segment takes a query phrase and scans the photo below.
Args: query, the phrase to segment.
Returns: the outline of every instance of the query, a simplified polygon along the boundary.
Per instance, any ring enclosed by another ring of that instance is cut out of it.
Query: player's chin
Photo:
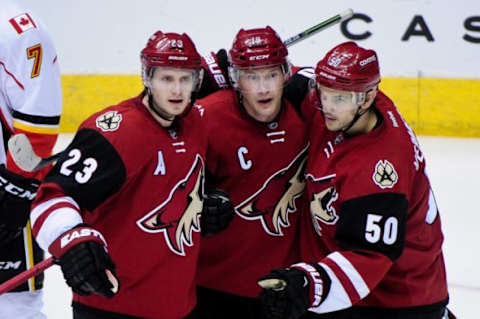
[[[189,104],[185,101],[184,100],[174,101],[169,100],[168,102],[168,106],[169,112],[170,113],[173,115],[177,115],[181,114],[185,110],[188,105]]]
[[[337,131],[341,128],[338,122],[338,120],[330,119],[326,119],[325,122],[325,124],[328,130],[333,131]]]
[[[276,113],[276,108],[272,107],[260,107],[256,109],[258,114],[259,114],[264,118],[268,118],[275,117],[277,112]]]

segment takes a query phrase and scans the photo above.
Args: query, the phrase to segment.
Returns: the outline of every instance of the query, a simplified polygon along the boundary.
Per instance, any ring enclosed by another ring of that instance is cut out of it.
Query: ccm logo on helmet
[[[27,198],[28,200],[32,200],[35,198],[36,192],[33,193],[18,186],[17,186],[1,177],[0,178],[0,184],[3,189],[7,192],[20,198]]]
[[[377,56],[373,55],[369,57],[363,60],[362,60],[359,62],[360,66],[364,66],[369,63],[375,61],[376,61],[376,57]]]
[[[268,53],[267,55],[261,55],[253,56],[249,57],[250,62],[251,61],[254,60],[261,60],[268,59],[269,57]]]
[[[101,234],[101,233],[93,229],[84,228],[78,231],[73,231],[66,234],[65,236],[61,238],[60,247],[62,248],[66,247],[69,243],[76,239],[83,237],[87,237],[94,236],[100,238],[105,244],[105,240]]]

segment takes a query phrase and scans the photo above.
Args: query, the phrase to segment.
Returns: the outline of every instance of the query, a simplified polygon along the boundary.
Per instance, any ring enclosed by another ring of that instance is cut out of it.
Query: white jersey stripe
[[[80,210],[79,206],[73,199],[73,198],[66,196],[62,196],[64,197],[57,197],[44,202],[36,206],[31,212],[30,217],[32,227],[33,229],[36,225],[35,224],[38,218],[50,207],[58,203],[65,202],[66,202],[76,207]]]
[[[348,293],[345,290],[339,279],[338,279],[333,271],[327,265],[323,263],[318,264],[323,268],[324,268],[331,280],[331,285],[330,290],[327,296],[323,302],[317,307],[313,307],[309,308],[310,311],[318,313],[325,313],[339,310],[348,308],[352,306]]]
[[[347,277],[351,282],[361,299],[367,296],[371,292],[368,286],[365,282],[360,274],[350,262],[350,261],[343,256],[340,252],[333,252],[326,257],[330,259],[336,263],[343,271]]]
[[[53,211],[49,215],[45,220],[38,233],[36,239],[38,243],[41,248],[47,251],[51,243],[55,240],[62,234],[68,230],[81,223],[83,223],[83,220],[79,212],[69,207],[62,207]]]

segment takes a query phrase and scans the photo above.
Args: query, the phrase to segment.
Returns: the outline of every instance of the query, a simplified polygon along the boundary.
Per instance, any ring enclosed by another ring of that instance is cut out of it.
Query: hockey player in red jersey
[[[265,288],[261,296],[270,318],[297,318],[308,310],[310,318],[412,318],[435,319],[445,318],[448,299],[445,269],[441,246],[443,241],[439,214],[425,169],[425,159],[415,136],[390,99],[378,89],[380,75],[376,52],[358,46],[351,41],[334,47],[316,66],[316,86],[313,93],[319,97],[318,112],[309,120],[312,128],[318,123],[325,123],[326,128],[312,129],[310,136],[311,148],[306,171],[307,191],[311,215],[308,222],[312,227],[302,229],[300,233],[302,261],[287,268],[272,271],[258,282]],[[323,245],[328,249],[326,258]]]
[[[43,251],[33,239],[29,220],[30,206],[38,187],[38,181],[46,175],[48,168],[32,173],[21,170],[14,162],[10,153],[6,148],[7,142],[12,135],[22,133],[29,137],[35,152],[45,157],[50,155],[57,138],[62,102],[60,74],[56,50],[47,29],[38,16],[15,0],[5,0],[0,2],[0,146],[0,284],[32,267],[43,259]],[[0,296],[0,318],[46,318],[42,313],[42,301],[43,273],[21,285],[9,293]]]
[[[208,132],[207,171],[207,183],[229,192],[236,214],[228,229],[214,237],[202,241],[198,273],[198,307],[202,318],[258,318],[262,316],[261,304],[256,298],[261,290],[256,284],[258,277],[274,268],[286,266],[298,260],[294,243],[300,209],[298,200],[304,189],[303,173],[308,146],[305,126],[303,120],[290,103],[282,97],[284,86],[291,73],[286,47],[271,27],[238,31],[229,53],[230,67],[230,79],[235,88],[223,90],[198,101],[197,106],[203,110]]]
[[[31,213],[33,232],[40,246],[51,253],[60,265],[67,283],[73,290],[73,318],[192,318],[196,298],[195,281],[201,225],[200,215],[203,203],[204,166],[207,142],[201,108],[192,107],[193,94],[200,86],[202,76],[200,57],[189,35],[157,31],[149,40],[141,55],[144,91],[138,96],[109,107],[93,115],[81,125],[72,142],[41,185]]]

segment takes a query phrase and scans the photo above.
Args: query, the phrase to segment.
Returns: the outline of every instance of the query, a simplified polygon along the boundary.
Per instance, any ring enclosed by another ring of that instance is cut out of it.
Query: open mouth
[[[337,119],[333,116],[328,114],[324,114],[325,120],[329,121],[330,122],[334,121]]]
[[[183,99],[169,99],[168,101],[171,103],[175,104],[179,104],[183,102]]]
[[[270,103],[273,99],[271,98],[266,98],[268,99],[264,99],[258,100],[258,103],[262,104],[266,104]]]

